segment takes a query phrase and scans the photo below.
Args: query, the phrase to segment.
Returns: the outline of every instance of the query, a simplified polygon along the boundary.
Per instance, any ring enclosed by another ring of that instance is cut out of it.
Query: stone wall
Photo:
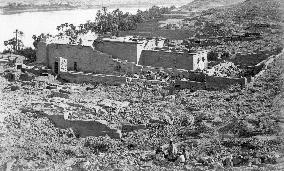
[[[245,88],[247,85],[247,79],[245,78],[234,78],[220,77],[210,76],[206,76],[205,78],[205,82],[201,82],[185,80],[179,80],[175,81],[175,83],[171,85],[174,89],[189,89],[194,91],[199,90],[220,90],[229,88],[231,86],[239,84],[242,88]]]
[[[126,83],[126,77],[122,76],[109,75],[101,74],[84,73],[80,72],[61,72],[60,74],[60,78],[67,81],[77,83],[89,82],[90,83],[101,83],[111,85],[119,85],[125,83]]]
[[[191,81],[200,82],[205,82],[205,76],[207,75],[201,72],[187,71],[189,72],[183,72],[184,75],[185,73],[185,78],[186,78]]]
[[[134,42],[123,42],[107,41],[103,41],[95,46],[95,50],[96,48],[97,50],[110,55],[114,58],[120,59],[122,60],[126,60],[129,62],[133,62],[137,63],[138,56],[140,56],[140,54],[138,54],[138,44]],[[141,50],[141,47],[140,48]]]
[[[55,125],[55,126],[59,128],[64,129],[72,128],[75,134],[76,134],[80,137],[84,138],[90,136],[95,136],[95,137],[108,135],[109,137],[117,139],[120,139],[122,134],[120,130],[113,127],[109,125],[106,121],[102,120],[92,120],[88,121],[80,120],[65,120],[63,115],[46,115]]]
[[[175,89],[189,89],[194,91],[199,90],[205,90],[206,88],[206,84],[204,82],[188,81],[176,81],[174,85]]]
[[[210,76],[206,76],[205,79],[206,85],[206,89],[211,90],[216,90],[225,89],[233,85],[239,84],[242,88],[246,87],[247,83],[247,79],[245,78],[234,78],[220,77]]]

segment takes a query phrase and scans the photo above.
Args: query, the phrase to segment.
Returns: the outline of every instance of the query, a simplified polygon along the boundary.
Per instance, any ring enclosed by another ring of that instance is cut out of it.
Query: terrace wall
[[[206,88],[206,84],[204,82],[188,81],[176,81],[174,86],[176,90],[177,89],[188,89],[196,91],[197,90],[205,90]]]
[[[205,79],[206,85],[206,89],[211,90],[216,90],[225,89],[233,85],[239,84],[242,88],[246,87],[247,81],[247,79],[245,78],[234,78],[220,77],[210,76],[206,76]]]

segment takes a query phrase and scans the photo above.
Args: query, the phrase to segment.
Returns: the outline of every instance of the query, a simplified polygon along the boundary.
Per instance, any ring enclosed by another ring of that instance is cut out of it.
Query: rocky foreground
[[[2,169],[13,170],[19,168],[35,170],[139,170],[222,170],[230,168],[234,170],[253,170],[257,169],[270,170],[281,170],[281,165],[276,163],[281,161],[283,138],[281,134],[281,112],[282,100],[283,78],[279,76],[283,71],[283,55],[277,55],[273,62],[270,62],[247,89],[241,90],[238,86],[222,91],[200,91],[192,92],[185,90],[177,91],[172,94],[163,87],[132,85],[109,86],[105,85],[73,84],[61,82],[52,76],[37,76],[30,73],[23,74],[15,81],[8,81],[4,73],[0,78],[0,97],[1,147],[0,163]],[[169,161],[160,154],[155,153],[156,149],[168,143],[171,137],[178,146],[178,150],[186,149],[189,155],[188,161],[184,164]],[[99,125],[100,129],[96,129],[95,125]]]

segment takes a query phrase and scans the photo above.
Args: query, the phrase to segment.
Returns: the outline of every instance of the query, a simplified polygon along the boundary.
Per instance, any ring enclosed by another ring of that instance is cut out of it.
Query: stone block
[[[120,139],[122,136],[121,130],[114,128],[107,121],[103,120],[66,120],[63,115],[46,115],[46,117],[50,119],[54,124],[57,127],[62,129],[66,129],[70,128],[74,130],[78,135],[80,137],[84,138],[90,136],[95,136],[95,137],[108,135],[110,137],[116,139]]]
[[[131,132],[137,130],[142,130],[140,129],[145,130],[146,128],[146,124],[142,124],[134,125],[126,123],[123,123],[122,126],[122,132]]]

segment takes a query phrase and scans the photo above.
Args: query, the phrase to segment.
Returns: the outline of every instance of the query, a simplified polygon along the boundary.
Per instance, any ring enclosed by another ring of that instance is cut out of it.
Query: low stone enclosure
[[[71,71],[67,72],[62,72],[59,74],[60,78],[66,81],[76,83],[83,83],[85,82],[98,84],[100,83],[110,85],[119,85],[127,82],[127,77],[123,76],[110,75],[102,74],[97,74],[78,72],[74,72]]]
[[[150,80],[145,79],[133,78],[125,76],[109,75],[101,74],[97,74],[78,72],[74,72],[68,71],[70,72],[62,72],[59,74],[60,78],[66,81],[76,83],[81,83],[85,82],[98,84],[100,83],[108,85],[119,85],[129,83],[142,82],[146,84],[156,84],[175,88],[176,89],[180,89],[203,90],[216,90],[225,89],[233,85],[239,84],[244,89],[247,84],[247,78],[231,78],[223,77],[209,76],[203,73],[199,72],[187,72],[182,71],[181,73],[184,77],[183,76],[184,80],[160,80],[156,79]]]
[[[75,83],[88,83],[110,85],[119,85],[129,83],[143,82],[145,84],[156,85],[154,84],[160,85],[171,88],[178,89],[189,89],[194,91],[199,90],[216,90],[225,89],[233,85],[239,84],[243,88],[245,88],[248,82],[251,80],[250,77],[246,78],[245,77],[239,78],[220,77],[214,76],[208,76],[206,73],[198,71],[190,71],[182,69],[164,68],[138,65],[133,63],[116,59],[116,61],[119,67],[120,68],[110,74],[101,74],[89,73],[61,70],[59,69],[58,77],[65,81]],[[43,76],[43,75],[47,76],[53,74],[54,74],[52,70],[45,67],[31,66],[21,68],[21,71]],[[264,67],[261,65],[257,65],[252,69],[259,71]]]
[[[174,83],[175,90],[176,89],[181,89],[200,90],[218,90],[225,89],[233,85],[239,85],[242,87],[240,88],[245,88],[247,84],[247,80],[244,76],[244,78],[231,78],[223,77],[209,76],[205,76],[205,80],[204,82],[190,81],[185,81],[179,80]]]
[[[169,68],[146,66],[138,65],[133,62],[129,62],[126,60],[114,59],[110,59],[113,63],[108,73],[103,73],[99,74],[95,73],[87,73],[81,72],[67,71],[66,64],[66,59],[59,57],[58,59],[59,65],[58,72],[59,70],[58,76],[62,79],[69,82],[77,83],[81,83],[85,82],[88,83],[112,85],[118,85],[128,83],[142,82],[148,84],[157,84],[170,87],[177,89],[205,90],[218,90],[227,88],[233,85],[239,84],[244,89],[249,81],[253,80],[251,78],[262,70],[264,66],[265,60],[255,66],[251,67],[251,71],[246,77],[236,78],[209,76],[205,72],[197,71],[191,71],[183,69]],[[36,75],[47,75],[53,74],[54,71],[45,67],[40,68],[38,67],[30,67],[28,68],[24,67],[20,69],[24,72],[30,72]]]

